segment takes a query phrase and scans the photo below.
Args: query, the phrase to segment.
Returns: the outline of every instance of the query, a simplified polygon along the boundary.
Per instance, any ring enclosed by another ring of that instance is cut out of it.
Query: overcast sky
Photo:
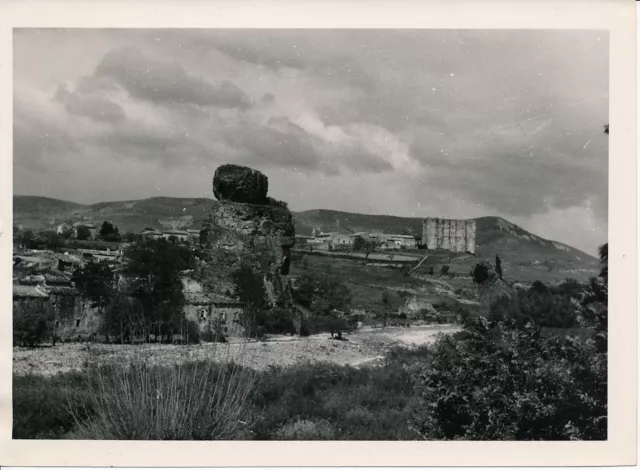
[[[564,242],[593,254],[607,238],[608,142],[602,128],[608,121],[608,36],[606,32],[566,31],[356,30],[19,30],[14,36],[14,193],[45,196],[85,203],[159,196],[212,197],[211,179],[216,166],[229,162],[253,166],[269,176],[269,195],[287,201],[293,211],[319,208],[400,216],[461,218],[499,215],[541,236]]]

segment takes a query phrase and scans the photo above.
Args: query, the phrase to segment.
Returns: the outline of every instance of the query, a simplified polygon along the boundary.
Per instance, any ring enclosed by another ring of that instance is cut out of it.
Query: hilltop
[[[105,202],[89,205],[36,196],[14,196],[14,224],[24,229],[40,230],[51,229],[65,221],[83,221],[99,224],[106,220],[112,221],[120,228],[121,234],[129,231],[138,232],[147,227],[161,230],[170,229],[198,228],[201,221],[211,210],[214,200],[205,198],[186,198],[156,197],[140,200]],[[492,259],[497,254],[512,266],[534,266],[542,270],[559,268],[567,272],[596,272],[598,262],[596,258],[573,247],[537,236],[506,220],[496,217],[482,217],[476,219],[477,227],[476,242],[478,255],[483,258]],[[415,218],[353,213],[321,209],[294,212],[296,234],[310,235],[313,228],[328,232],[348,233],[362,231],[377,231],[421,235],[423,218]]]

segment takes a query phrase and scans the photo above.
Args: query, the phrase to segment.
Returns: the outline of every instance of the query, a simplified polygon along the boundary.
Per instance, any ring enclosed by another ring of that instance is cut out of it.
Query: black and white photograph
[[[618,131],[610,110],[611,35],[607,29],[459,29],[57,28],[20,27],[12,30],[12,384],[12,440],[88,441],[600,441],[610,440],[609,333],[610,143]]]

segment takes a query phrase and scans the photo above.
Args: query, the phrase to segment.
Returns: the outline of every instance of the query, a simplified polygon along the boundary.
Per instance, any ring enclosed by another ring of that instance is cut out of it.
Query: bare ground
[[[327,362],[342,365],[358,366],[380,360],[393,345],[416,346],[434,342],[438,334],[452,333],[460,328],[456,325],[434,325],[408,328],[364,328],[348,336],[346,341],[333,340],[326,333],[303,338],[298,337],[274,336],[263,342],[232,342],[225,344],[206,343],[198,345],[116,345],[80,343],[58,345],[34,349],[14,348],[13,357],[13,372],[20,375],[26,374],[51,375],[61,372],[79,371],[91,364],[126,363],[142,359],[158,365],[178,364],[196,360],[223,362],[234,361],[258,370],[264,370],[272,366],[287,366],[299,363],[316,363]]]

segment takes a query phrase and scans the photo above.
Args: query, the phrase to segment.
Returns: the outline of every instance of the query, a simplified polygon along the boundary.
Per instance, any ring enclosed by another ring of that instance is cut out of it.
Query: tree
[[[482,284],[493,281],[495,274],[494,270],[490,263],[486,262],[482,262],[476,264],[476,265],[471,272],[471,276],[476,284]]]
[[[147,339],[152,331],[156,334],[156,338],[167,336],[167,340],[171,341],[173,335],[178,331],[184,320],[184,298],[180,276],[181,271],[192,269],[194,265],[193,253],[187,248],[183,246],[169,243],[165,240],[144,240],[133,244],[127,248],[125,255],[127,261],[124,271],[131,279],[130,294],[140,303],[142,311],[142,321]]]
[[[352,246],[354,251],[360,251],[364,249],[366,243],[365,239],[362,236],[358,235],[354,237],[353,244]]]
[[[55,334],[53,330],[54,313],[47,308],[47,303],[39,299],[24,305],[20,304],[14,308],[13,315],[13,335],[14,345],[20,344],[20,345],[32,348],[40,344],[46,339]],[[55,345],[55,338],[53,338],[54,343]]]
[[[243,316],[245,327],[249,336],[261,338],[266,332],[264,327],[266,320],[265,315],[265,311],[268,307],[267,302],[267,294],[263,279],[264,278],[254,271],[249,264],[243,263],[238,270],[232,273],[232,278],[236,288],[236,292],[240,300],[243,304]]]
[[[73,237],[74,231],[72,227],[73,226],[68,225],[70,226],[65,226],[60,233],[61,237],[68,240],[69,239]]]
[[[61,235],[54,231],[39,232],[38,238],[42,241],[42,245],[48,249],[54,250],[61,247],[65,246],[65,242]]]
[[[106,262],[91,262],[81,269],[77,269],[72,276],[72,280],[76,288],[87,298],[92,301],[93,307],[98,309],[99,314],[103,315],[105,307],[109,304],[115,293],[115,278],[114,273]]]
[[[499,279],[502,279],[502,275],[501,260],[497,254],[496,255],[496,260],[495,269]]]
[[[350,291],[341,281],[336,275],[324,274],[306,274],[300,277],[298,283],[298,287],[294,293],[295,300],[305,307],[309,308],[318,316],[323,318],[322,323],[322,328],[331,331],[332,337],[335,332],[340,340],[342,337],[342,332],[347,330],[350,326],[345,320],[345,316],[349,315],[349,311],[351,300]]]
[[[19,243],[23,245],[28,249],[38,249],[41,245],[40,241],[33,231],[27,230],[20,234],[18,238]]]
[[[91,232],[90,230],[87,226],[81,225],[77,227],[76,239],[81,240],[87,240],[92,237],[91,236]]]
[[[118,227],[107,221],[104,221],[102,225],[99,233],[101,238],[106,241],[120,241],[121,237],[120,236]]]
[[[386,291],[383,291],[381,301],[383,305],[383,327],[386,327],[389,315],[389,310],[391,307],[391,300],[390,295],[388,290],[384,290]]]
[[[599,255],[601,266],[601,270],[600,275],[605,281],[605,283],[608,283],[608,242],[599,247]]]

